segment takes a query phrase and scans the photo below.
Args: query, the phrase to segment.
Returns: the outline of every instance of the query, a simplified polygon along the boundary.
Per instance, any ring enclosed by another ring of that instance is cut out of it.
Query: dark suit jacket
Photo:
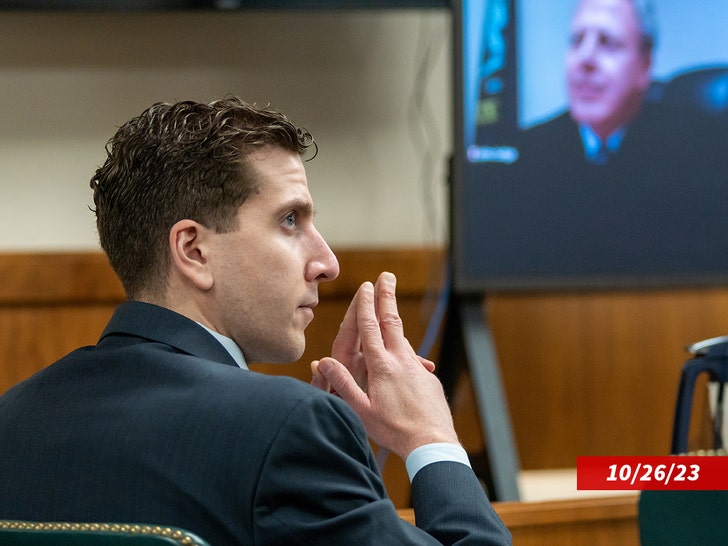
[[[419,529],[402,521],[388,499],[361,421],[342,400],[292,378],[272,377],[240,369],[225,350],[212,336],[192,321],[164,308],[135,301],[120,305],[96,346],[79,349],[8,391],[0,401],[0,518],[69,521],[113,521],[172,525],[192,530],[216,546],[280,544],[420,545],[429,544],[510,544],[509,533],[492,509],[475,475],[464,464],[434,463],[419,471],[411,487]]]

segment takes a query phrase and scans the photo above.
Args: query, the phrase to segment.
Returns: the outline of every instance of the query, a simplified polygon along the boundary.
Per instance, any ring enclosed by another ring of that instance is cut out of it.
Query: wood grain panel
[[[510,295],[497,295],[487,300],[486,309],[493,329],[513,419],[516,438],[524,469],[574,467],[576,455],[661,455],[669,453],[675,403],[681,367],[688,356],[684,346],[698,340],[724,334],[728,331],[728,292],[724,289],[672,291]]]
[[[109,265],[105,255],[97,252],[81,253],[0,254],[0,306],[30,305],[35,304],[46,306],[57,304],[115,303],[124,300],[124,295],[121,284]]]
[[[113,312],[115,304],[73,305],[60,305],[40,306],[34,303],[32,306],[14,307],[0,307],[0,393],[78,347],[95,344]]]

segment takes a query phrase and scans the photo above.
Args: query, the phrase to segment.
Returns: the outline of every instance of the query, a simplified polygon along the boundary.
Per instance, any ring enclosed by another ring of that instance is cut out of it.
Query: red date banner
[[[728,490],[728,456],[649,456],[643,457],[623,456],[619,457],[599,456],[579,456],[577,460],[577,490]]]

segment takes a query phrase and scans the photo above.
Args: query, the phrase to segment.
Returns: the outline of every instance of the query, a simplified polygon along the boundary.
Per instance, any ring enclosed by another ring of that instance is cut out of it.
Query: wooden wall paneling
[[[26,378],[78,347],[95,344],[112,314],[115,304],[96,304],[94,305],[56,305],[46,306],[0,307],[0,393]]]
[[[121,285],[104,255],[96,251],[86,253],[52,253],[0,254],[0,307],[40,305],[46,306],[63,304],[116,303],[125,299]]]
[[[711,289],[662,291],[497,295],[487,299],[486,308],[492,326],[513,420],[522,466],[527,469],[574,467],[576,455],[660,455],[669,453],[675,402],[681,367],[688,357],[684,347],[693,341],[724,334],[728,329],[728,289]]]
[[[5,254],[0,257],[0,393],[79,346],[95,343],[117,304],[124,299],[123,289],[102,253],[80,253]]]

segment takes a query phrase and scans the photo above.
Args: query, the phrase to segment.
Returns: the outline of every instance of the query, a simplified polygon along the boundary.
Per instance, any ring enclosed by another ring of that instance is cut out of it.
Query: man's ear
[[[643,91],[647,91],[652,83],[652,66],[653,56],[652,51],[647,51],[643,53],[643,68],[640,79],[640,86]]]
[[[173,225],[169,234],[169,243],[172,265],[180,275],[198,289],[205,291],[211,289],[214,280],[209,261],[209,238],[210,230],[197,222],[185,218]]]

